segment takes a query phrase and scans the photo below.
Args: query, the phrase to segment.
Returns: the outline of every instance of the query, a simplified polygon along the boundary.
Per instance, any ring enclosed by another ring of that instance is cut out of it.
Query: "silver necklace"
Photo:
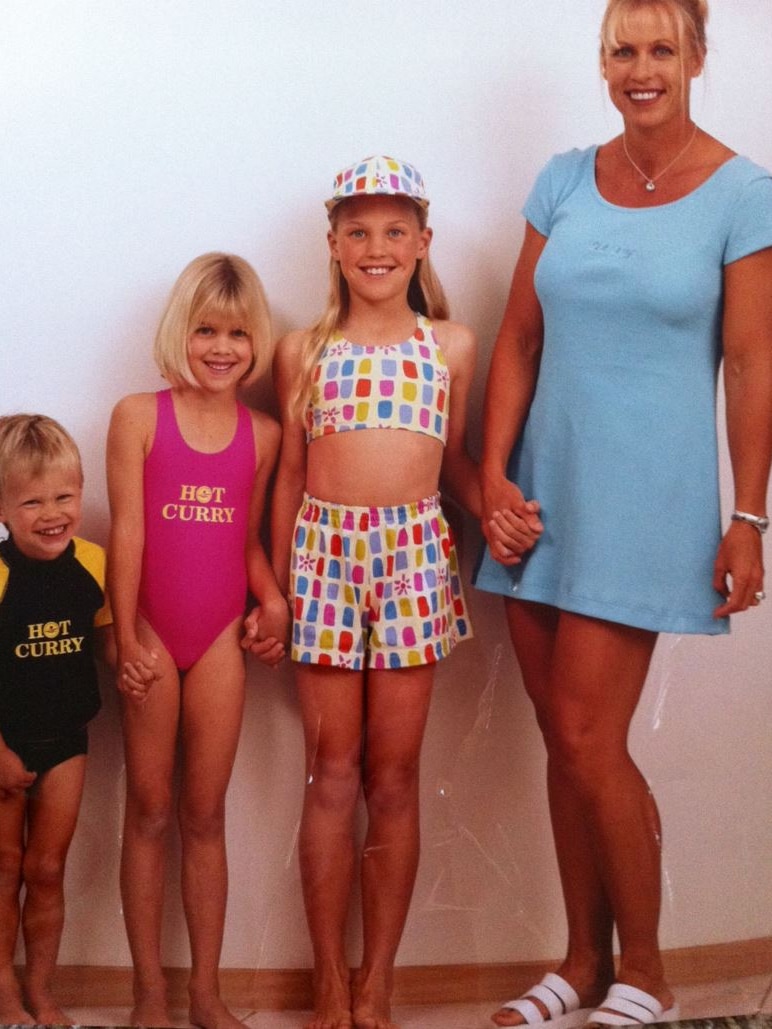
[[[626,135],[623,133],[622,139],[624,152],[629,162],[632,166],[641,176],[644,179],[646,191],[653,192],[656,188],[656,181],[660,178],[682,157],[692,144],[697,134],[697,125],[695,124],[693,132],[689,140],[682,150],[676,155],[670,163],[653,177],[648,176],[633,160],[628,150],[626,142]]]

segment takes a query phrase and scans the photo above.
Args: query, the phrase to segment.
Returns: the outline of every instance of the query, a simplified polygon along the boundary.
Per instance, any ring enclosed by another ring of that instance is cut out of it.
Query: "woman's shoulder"
[[[588,165],[594,165],[596,155],[599,148],[597,144],[582,148],[574,148],[554,154],[543,166],[537,178],[537,182],[547,180],[560,183],[575,181],[585,171]]]
[[[745,156],[730,152],[728,159],[720,166],[719,171],[733,184],[740,187],[759,182],[765,182],[768,186],[772,184],[772,172],[766,168]]]
[[[553,155],[542,168],[526,201],[523,211],[527,219],[543,235],[549,235],[552,215],[561,204],[576,191],[582,181],[591,179],[598,147],[594,145],[583,149],[573,149]]]

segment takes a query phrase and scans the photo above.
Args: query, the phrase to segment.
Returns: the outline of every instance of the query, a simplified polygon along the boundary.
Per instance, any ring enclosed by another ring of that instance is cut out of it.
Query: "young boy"
[[[10,536],[0,543],[0,1023],[70,1023],[50,993],[64,918],[63,880],[65,861],[74,832],[82,794],[88,743],[87,725],[101,706],[94,658],[97,627],[106,627],[111,620],[105,594],[105,555],[102,548],[75,536],[80,524],[83,477],[79,452],[71,436],[56,422],[41,415],[0,416],[0,518]],[[21,922],[26,954],[23,994],[13,970],[13,955]],[[27,889],[23,905],[19,902],[22,884]]]

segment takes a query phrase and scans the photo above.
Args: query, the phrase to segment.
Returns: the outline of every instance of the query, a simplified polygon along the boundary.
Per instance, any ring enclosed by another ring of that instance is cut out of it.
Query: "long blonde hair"
[[[323,349],[348,317],[350,296],[348,285],[341,271],[339,262],[331,256],[329,263],[329,290],[326,306],[320,318],[310,329],[301,356],[299,373],[289,403],[290,413],[303,421],[311,396],[314,372]],[[449,318],[449,307],[442,285],[432,266],[428,254],[418,261],[408,287],[407,301],[411,309],[432,319],[441,320]],[[417,204],[412,204],[421,232],[427,227],[427,210]],[[340,210],[345,200],[333,207],[329,215],[330,227],[335,232]]]

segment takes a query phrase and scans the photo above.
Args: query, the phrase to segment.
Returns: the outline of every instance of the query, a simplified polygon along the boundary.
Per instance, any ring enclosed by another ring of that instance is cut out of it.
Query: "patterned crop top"
[[[422,433],[446,442],[448,429],[449,373],[444,354],[435,337],[430,320],[417,313],[415,333],[402,343],[382,346],[352,343],[337,332],[325,346],[315,370],[311,397],[306,418],[306,441],[332,433],[352,430],[378,428],[401,429]]]

